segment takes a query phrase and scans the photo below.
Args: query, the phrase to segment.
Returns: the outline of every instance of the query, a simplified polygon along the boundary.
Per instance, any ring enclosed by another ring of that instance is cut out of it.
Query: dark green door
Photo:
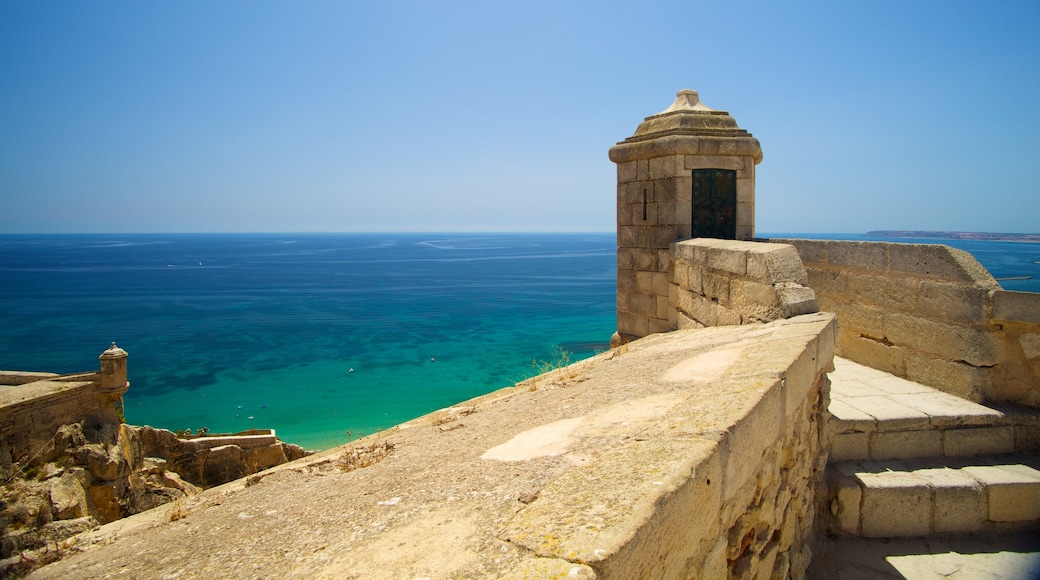
[[[692,237],[702,237],[726,239],[736,239],[736,171],[719,169],[699,169],[693,171],[692,214]]]

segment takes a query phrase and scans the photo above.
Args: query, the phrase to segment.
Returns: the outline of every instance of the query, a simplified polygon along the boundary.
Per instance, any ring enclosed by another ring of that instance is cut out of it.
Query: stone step
[[[834,357],[835,370],[829,374],[831,382],[830,421],[831,461],[900,459],[935,457],[967,457],[979,455],[1040,452],[1040,413],[1033,409],[1004,405],[980,404],[840,358]]]
[[[942,458],[877,461],[851,461],[835,463],[828,467],[828,484],[830,495],[830,534],[838,536],[858,536],[872,538],[909,537],[952,534],[1009,533],[1040,529],[1040,455],[1015,455],[962,458]]]

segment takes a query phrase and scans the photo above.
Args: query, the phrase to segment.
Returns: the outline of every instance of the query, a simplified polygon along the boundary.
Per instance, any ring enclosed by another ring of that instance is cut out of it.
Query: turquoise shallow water
[[[326,448],[516,382],[533,373],[532,360],[552,360],[559,345],[579,360],[605,348],[615,326],[615,239],[613,234],[523,234],[447,235],[423,234],[223,235],[0,235],[0,368],[73,372],[98,368],[98,356],[113,340],[128,351],[131,388],[125,398],[127,421],[172,429],[208,427],[212,432],[275,427],[281,438],[314,449]],[[1033,279],[1002,282],[1006,289],[1040,291],[1040,244],[950,241],[971,252],[997,277],[1031,275]],[[786,234],[791,237],[876,238]]]
[[[131,388],[125,398],[127,421],[172,429],[207,427],[212,432],[275,427],[281,438],[311,448],[325,448],[507,385],[532,374],[532,360],[552,360],[557,345],[573,353],[575,361],[605,348],[614,329],[615,249],[613,234],[521,235],[357,235],[218,235],[0,236],[0,368],[68,372],[97,368],[97,357],[112,340],[128,351]]]

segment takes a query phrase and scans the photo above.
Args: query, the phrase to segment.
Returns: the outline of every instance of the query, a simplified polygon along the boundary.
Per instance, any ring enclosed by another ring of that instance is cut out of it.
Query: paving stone
[[[862,536],[875,538],[890,537],[924,536],[931,532],[932,510],[931,489],[927,479],[910,473],[900,472],[886,472],[882,473],[861,473],[857,474],[862,486],[863,492],[861,519]]]
[[[860,432],[872,431],[876,429],[876,419],[871,415],[863,411],[845,399],[837,400],[832,400],[829,405],[828,409],[832,415],[832,421],[835,421],[835,430],[840,432],[853,431],[862,431]]]
[[[943,451],[945,455],[952,457],[962,457],[984,455],[994,455],[1014,452],[1015,448],[1014,430],[1013,426],[1003,426],[999,427],[976,427],[953,429],[943,431]]]
[[[958,469],[940,468],[916,470],[914,473],[927,479],[933,490],[933,528],[936,533],[960,533],[980,531],[986,519],[988,511],[985,490],[979,481]]]
[[[856,397],[853,404],[848,400],[844,401],[878,420],[878,429],[897,430],[903,430],[916,427],[930,427],[930,421],[928,415],[892,400],[885,396],[875,395],[876,396]]]
[[[830,461],[835,462],[853,460],[865,460],[871,458],[870,451],[870,433],[862,432],[832,433],[831,444]]]
[[[959,397],[938,391],[928,393],[896,394],[889,395],[890,399],[929,415],[933,426],[992,424],[993,421],[998,421],[1005,416],[1001,412]]]
[[[921,430],[895,431],[878,431],[870,434],[870,458],[876,460],[917,458],[938,456],[942,454],[942,435],[937,429],[923,429]]]
[[[989,510],[988,519],[992,521],[1001,522],[1030,521],[1040,518],[1040,471],[1026,466],[1009,468],[1002,466],[968,466],[962,470],[981,482],[986,487]]]

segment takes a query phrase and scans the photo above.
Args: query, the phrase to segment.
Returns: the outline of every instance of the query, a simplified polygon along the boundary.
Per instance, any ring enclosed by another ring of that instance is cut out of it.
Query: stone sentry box
[[[639,337],[675,329],[674,297],[670,297],[671,244],[680,240],[701,237],[750,240],[754,235],[755,166],[763,159],[760,144],[750,133],[738,127],[734,118],[724,111],[713,110],[701,103],[697,91],[686,89],[679,92],[674,103],[662,112],[644,119],[632,136],[610,148],[609,157],[617,166],[617,286],[617,307],[618,329],[611,342],[614,346]]]

